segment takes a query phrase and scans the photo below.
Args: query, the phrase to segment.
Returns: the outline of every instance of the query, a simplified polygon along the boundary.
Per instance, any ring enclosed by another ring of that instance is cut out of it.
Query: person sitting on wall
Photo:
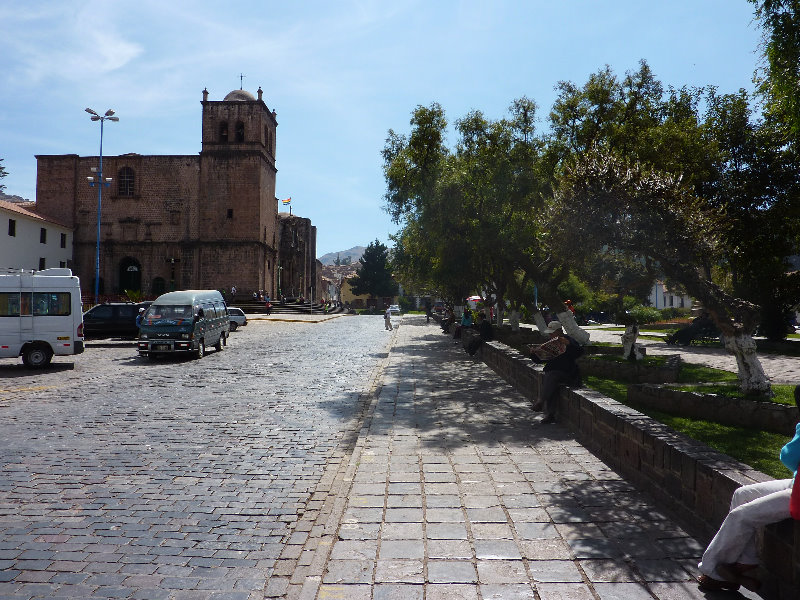
[[[448,307],[444,309],[442,320],[440,324],[443,332],[449,334],[449,330],[450,326],[455,322],[455,318],[452,309]]]
[[[730,511],[704,553],[698,567],[701,573],[698,579],[698,588],[703,591],[737,590],[741,585],[753,592],[760,587],[760,581],[753,575],[759,564],[757,549],[757,534],[766,525],[790,518],[790,500],[794,481],[800,461],[800,423],[796,424],[794,437],[780,451],[780,461],[794,474],[792,478],[762,482],[743,486],[735,491],[731,500]],[[795,405],[800,409],[800,384],[794,388]]]
[[[554,423],[556,419],[557,397],[559,388],[562,383],[573,384],[580,382],[580,372],[576,361],[583,353],[583,348],[574,338],[564,335],[560,321],[550,321],[545,332],[551,337],[546,343],[529,346],[531,359],[535,362],[545,364],[543,378],[538,400],[532,408],[536,411],[543,410],[544,416],[541,422],[546,424]]]
[[[465,327],[472,327],[473,323],[472,313],[469,309],[465,307],[464,311],[461,318],[460,323],[456,327],[453,335],[454,339],[462,338],[462,329]]]
[[[479,335],[471,339],[465,349],[473,357],[475,354],[485,341],[490,341],[494,339],[494,335],[492,325],[486,318],[485,314],[482,312],[477,315],[477,327]]]

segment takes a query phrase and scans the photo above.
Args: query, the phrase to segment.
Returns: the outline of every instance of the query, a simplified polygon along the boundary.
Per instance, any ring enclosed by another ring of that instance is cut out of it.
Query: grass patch
[[[641,360],[630,364],[643,364],[647,366],[665,366],[668,357],[664,356],[644,356]],[[590,359],[595,360],[603,360],[624,363],[628,363],[632,362],[620,355],[597,354],[595,355],[590,355]]]
[[[733,385],[724,383],[718,384],[709,384],[687,385],[677,387],[678,390],[721,395],[736,398],[745,398],[748,396],[743,393],[737,384]],[[774,396],[770,398],[753,398],[754,401],[764,401],[793,406],[795,405],[793,391],[794,385],[772,385]]]
[[[678,378],[678,382],[683,383],[692,383],[723,382],[734,383],[738,384],[738,378],[737,374],[726,370],[712,368],[693,363],[682,362]]]
[[[780,461],[778,457],[781,449],[789,440],[786,436],[754,429],[723,425],[709,421],[695,420],[683,417],[678,417],[655,411],[650,416],[678,431],[777,479],[791,477],[791,473]]]
[[[653,335],[641,334],[636,338],[638,339],[642,339],[652,341],[665,342],[665,336]]]
[[[591,376],[586,376],[584,380],[585,385],[662,423],[681,433],[703,443],[777,479],[789,477],[791,474],[778,458],[780,450],[788,440],[785,436],[753,429],[723,425],[710,421],[691,419],[672,415],[637,405],[630,405],[627,400],[627,386],[624,382]]]

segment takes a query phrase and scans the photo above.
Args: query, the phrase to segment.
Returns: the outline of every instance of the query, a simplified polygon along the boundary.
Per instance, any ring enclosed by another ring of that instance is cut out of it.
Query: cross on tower
[[[244,75],[240,73],[240,90],[243,89],[243,78],[245,77]]]

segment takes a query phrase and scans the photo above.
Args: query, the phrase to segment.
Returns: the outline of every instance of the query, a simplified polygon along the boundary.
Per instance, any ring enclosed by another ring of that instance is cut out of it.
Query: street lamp
[[[97,219],[96,253],[95,262],[95,280],[94,301],[96,305],[99,301],[100,247],[101,212],[102,198],[102,187],[110,185],[112,178],[103,179],[102,160],[103,125],[105,120],[114,121],[119,121],[118,117],[114,116],[114,111],[110,109],[102,116],[98,115],[92,108],[86,108],[85,111],[90,114],[91,121],[100,121],[100,143],[99,168],[97,171],[97,180],[93,177],[87,177],[90,186],[98,186]]]
[[[277,267],[278,273],[278,298],[279,302],[282,302],[281,285],[281,273],[283,269],[282,265]]]

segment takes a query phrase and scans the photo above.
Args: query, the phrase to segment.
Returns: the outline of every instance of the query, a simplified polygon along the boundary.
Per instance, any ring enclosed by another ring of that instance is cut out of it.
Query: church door
[[[135,259],[131,257],[125,257],[120,263],[119,271],[120,291],[123,294],[126,290],[141,291],[141,264]]]

